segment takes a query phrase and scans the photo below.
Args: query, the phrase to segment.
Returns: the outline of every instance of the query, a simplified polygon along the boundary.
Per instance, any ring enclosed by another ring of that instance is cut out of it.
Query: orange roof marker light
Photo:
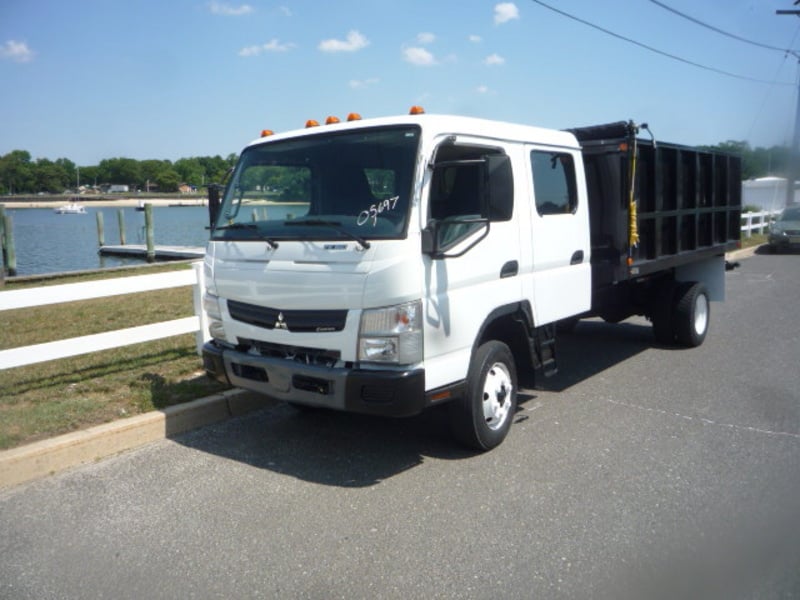
[[[352,112],[348,114],[347,119],[348,122],[353,121],[361,120],[362,118],[360,114],[358,113]]]
[[[265,129],[261,131],[261,137],[266,137],[274,135],[274,133],[273,131],[268,129]]]
[[[325,124],[328,125],[333,124],[340,123],[340,119],[338,117],[331,115],[326,118]]]
[[[313,119],[310,119],[306,121],[305,127],[307,128],[319,126],[319,122]]]
[[[425,111],[423,107],[418,105],[415,105],[410,108],[409,113],[410,115],[414,115],[425,114]]]

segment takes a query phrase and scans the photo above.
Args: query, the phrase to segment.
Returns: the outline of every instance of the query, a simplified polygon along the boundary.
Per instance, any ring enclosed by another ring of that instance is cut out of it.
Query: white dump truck
[[[535,377],[556,373],[556,327],[595,315],[614,323],[638,314],[650,318],[657,343],[700,346],[709,328],[709,301],[725,299],[725,251],[737,246],[740,235],[741,169],[739,158],[637,137],[640,128],[630,121],[564,131],[466,117],[426,114],[415,106],[408,115],[365,120],[356,115],[285,133],[266,132],[244,149],[222,195],[210,194],[211,233],[205,260],[206,292],[204,298],[211,338],[203,350],[204,368],[211,377],[293,404],[402,418],[446,402],[455,438],[474,449],[489,450],[506,437],[516,408],[519,371],[532,370]]]

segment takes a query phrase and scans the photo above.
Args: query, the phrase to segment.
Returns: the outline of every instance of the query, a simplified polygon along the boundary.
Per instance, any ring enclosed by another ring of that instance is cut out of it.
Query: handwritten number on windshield
[[[372,221],[373,228],[377,223],[377,216],[385,211],[390,211],[394,209],[399,199],[399,196],[395,196],[373,204],[368,209],[362,210],[357,219],[357,225],[361,226]]]

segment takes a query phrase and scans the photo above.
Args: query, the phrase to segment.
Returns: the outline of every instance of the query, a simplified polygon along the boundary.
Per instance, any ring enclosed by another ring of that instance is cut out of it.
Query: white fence
[[[128,277],[36,288],[0,292],[0,311],[82,300],[192,285],[195,315],[190,317],[74,338],[4,350],[0,350],[0,370],[140,343],[187,333],[195,333],[198,355],[208,336],[208,322],[202,306],[202,295],[204,287],[203,262],[195,262],[191,270]],[[753,231],[764,233],[776,212],[743,213],[741,230],[750,238]]]
[[[203,262],[195,262],[191,270],[178,271],[18,290],[0,291],[0,311],[149,291],[193,285],[194,316],[91,335],[4,350],[0,350],[0,370],[140,343],[188,333],[195,333],[198,355],[207,338],[208,322],[201,303],[204,286]],[[68,312],[63,318],[69,319]]]
[[[754,232],[761,234],[765,233],[770,223],[779,212],[761,211],[763,212],[752,212],[742,213],[741,218],[742,223],[741,230],[745,235],[748,238],[752,237],[753,230]]]

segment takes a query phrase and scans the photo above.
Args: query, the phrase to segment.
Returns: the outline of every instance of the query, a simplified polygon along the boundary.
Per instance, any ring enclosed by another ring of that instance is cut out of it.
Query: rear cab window
[[[573,157],[570,153],[538,150],[532,150],[530,155],[533,178],[535,204],[538,214],[542,216],[565,214],[574,214],[577,209],[577,192],[575,166]]]

